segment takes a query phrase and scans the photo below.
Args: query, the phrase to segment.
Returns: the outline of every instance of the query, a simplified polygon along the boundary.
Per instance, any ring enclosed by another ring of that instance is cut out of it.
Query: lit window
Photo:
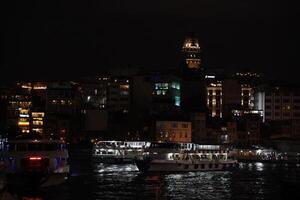
[[[175,106],[180,106],[180,105],[181,99],[180,101],[180,96],[175,96]]]
[[[29,122],[19,121],[18,124],[20,126],[29,126]]]
[[[44,112],[32,112],[32,117],[35,118],[43,118],[44,116]]]
[[[33,125],[38,126],[42,126],[43,125],[43,121],[33,121]]]
[[[188,128],[188,124],[184,123],[182,124],[182,128]]]
[[[155,89],[157,90],[161,87],[158,85],[161,85],[157,83],[155,85]]]

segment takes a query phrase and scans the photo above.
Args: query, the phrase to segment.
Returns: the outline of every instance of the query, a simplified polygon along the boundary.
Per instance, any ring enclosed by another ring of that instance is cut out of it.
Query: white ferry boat
[[[187,150],[186,148],[182,148],[184,145],[176,143],[165,143],[153,142],[147,152],[144,152],[144,155],[137,158],[135,162],[139,170],[145,172],[182,172],[201,171],[224,170],[231,169],[238,165],[237,161],[232,159],[228,157],[227,151],[216,148],[215,149],[216,145],[211,146],[207,144],[205,149],[200,149],[201,145],[196,148],[197,149]]]
[[[98,142],[94,144],[93,150],[93,154],[92,156],[94,161],[96,161],[104,163],[115,163],[113,164],[120,163],[134,163],[134,159],[139,155],[142,155],[144,149],[149,147],[150,146],[150,142],[140,141],[98,141]]]
[[[8,182],[18,183],[19,182],[23,182],[40,186],[48,186],[60,184],[64,182],[68,177],[69,173],[68,156],[68,152],[65,145],[63,141],[57,140],[16,140],[14,141],[10,141],[4,145],[0,152],[0,173],[5,174]]]

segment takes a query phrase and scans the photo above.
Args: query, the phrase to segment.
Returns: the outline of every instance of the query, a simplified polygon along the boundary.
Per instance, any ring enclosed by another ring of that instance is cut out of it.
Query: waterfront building
[[[228,120],[226,129],[227,133],[225,139],[226,143],[233,144],[237,143],[238,139],[237,124],[237,122],[235,121],[229,121]]]
[[[76,138],[75,137],[79,132],[82,125],[80,122],[81,93],[80,88],[77,83],[71,82],[52,82],[48,84],[46,92],[46,105],[45,110],[46,114],[45,119],[45,137],[55,139],[65,139],[68,137]]]
[[[205,142],[207,138],[206,123],[206,113],[204,112],[194,112],[196,113],[191,113],[192,131],[192,142],[200,144],[201,143]]]
[[[259,87],[256,93],[256,110],[263,110],[263,120],[267,122],[269,121],[288,120],[300,119],[300,88],[296,86],[280,85],[271,85],[267,86],[263,86]]]
[[[80,81],[80,85],[82,93],[82,99],[84,106],[83,105],[84,108],[95,109],[105,109],[107,106],[107,92],[108,86],[107,88],[110,78],[107,76],[102,76],[96,77],[98,76],[92,77],[85,77]]]
[[[245,110],[252,110],[254,107],[254,88],[249,84],[241,84],[241,107]]]
[[[143,118],[147,117],[144,115],[150,115],[152,109],[152,105],[154,93],[153,88],[155,88],[155,87],[152,82],[150,77],[146,75],[137,75],[132,77],[132,85],[131,89],[132,93],[132,106],[132,110],[136,116],[141,116],[138,118]]]
[[[186,142],[188,143],[192,142],[192,126],[191,122],[187,121],[156,121],[155,126],[155,132],[156,132],[155,136],[155,140],[159,141],[172,142]]]
[[[242,80],[235,78],[224,78],[217,77],[213,75],[205,75],[206,82],[206,86],[207,96],[206,100],[208,109],[208,113],[210,117],[225,118],[227,119],[231,117],[232,112],[235,111],[245,112],[254,110],[254,86],[250,84],[250,80],[248,83]]]
[[[47,87],[45,83],[37,82],[20,82],[1,89],[1,94],[2,108],[5,113],[5,122],[3,126],[7,127],[9,129],[14,129],[15,135],[25,135],[31,132],[35,132],[41,136],[43,136],[43,123],[45,112],[44,114],[45,103],[44,105],[45,95],[45,91]],[[42,112],[43,114],[37,116],[37,112]]]
[[[168,112],[174,110],[179,109],[181,105],[181,97],[180,92],[181,88],[180,81],[177,77],[170,75],[154,75],[156,76],[151,76],[150,79],[152,87],[152,111],[157,112],[155,113],[164,112]]]
[[[131,97],[131,92],[130,81],[129,77],[110,77],[110,79],[108,83],[107,94],[107,102],[108,110],[112,112],[117,112],[128,113],[130,109]]]
[[[213,81],[207,82],[207,105],[209,112],[209,116],[212,117],[218,117],[222,118],[223,113],[222,102],[222,95],[223,97],[222,90],[222,82],[217,80]]]
[[[261,139],[261,131],[260,126],[261,128],[262,119],[260,115],[256,114],[249,114],[244,116],[238,123],[239,127],[238,132],[238,143],[241,144],[251,144],[251,145],[255,144],[259,144]]]
[[[45,114],[45,112],[31,112],[32,122],[32,126],[31,124],[32,128],[32,132],[37,133],[42,136],[43,136],[44,130]]]
[[[9,87],[2,87],[1,90],[1,97],[3,104],[1,105],[6,107],[2,109],[6,113],[5,119],[6,117],[6,127],[14,128],[17,133],[14,134],[25,134],[30,132],[30,111],[32,104],[31,98],[30,91],[21,87],[20,88],[20,84],[15,84],[17,85],[12,85]]]

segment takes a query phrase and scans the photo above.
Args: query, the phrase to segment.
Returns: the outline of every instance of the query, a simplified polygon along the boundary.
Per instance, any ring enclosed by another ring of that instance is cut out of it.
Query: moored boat
[[[139,170],[145,172],[181,172],[202,171],[225,170],[232,169],[237,166],[238,162],[235,160],[228,157],[227,151],[223,150],[208,150],[208,149],[188,151],[181,149],[181,145],[176,143],[152,143],[150,147],[148,152],[145,152],[143,156],[138,157],[135,162]]]
[[[6,175],[8,183],[19,184],[25,183],[23,185],[33,184],[37,186],[48,186],[57,185],[62,183],[69,177],[68,152],[64,142],[59,140],[19,140],[9,141],[6,145],[5,143],[5,148],[0,151],[0,169],[1,173]]]
[[[141,155],[145,148],[147,148],[150,144],[150,142],[136,141],[98,141],[98,142],[94,144],[93,150],[93,154],[92,156],[94,161],[104,163],[112,164],[133,163],[136,156]]]

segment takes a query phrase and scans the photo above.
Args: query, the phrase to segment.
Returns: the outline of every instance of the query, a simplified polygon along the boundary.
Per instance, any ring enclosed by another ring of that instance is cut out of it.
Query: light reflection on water
[[[104,173],[115,173],[132,172],[138,172],[138,168],[134,165],[133,164],[123,165],[118,165],[114,164],[110,165],[106,165],[101,163],[99,165],[95,165],[94,170],[94,172],[98,172],[99,174]]]
[[[73,170],[76,175],[71,177],[68,183],[61,186],[49,189],[43,189],[36,193],[24,193],[20,196],[35,197],[45,200],[56,199],[66,200],[69,199],[162,199],[198,199],[209,200],[220,199],[224,200],[241,199],[247,200],[258,199],[273,199],[271,200],[281,199],[279,174],[290,170],[279,168],[273,164],[253,163],[249,164],[241,163],[238,169],[233,171],[192,172],[187,173],[159,174],[144,174],[139,172],[135,165],[128,164],[124,165],[114,165],[92,164],[88,167],[79,165],[75,165]]]

